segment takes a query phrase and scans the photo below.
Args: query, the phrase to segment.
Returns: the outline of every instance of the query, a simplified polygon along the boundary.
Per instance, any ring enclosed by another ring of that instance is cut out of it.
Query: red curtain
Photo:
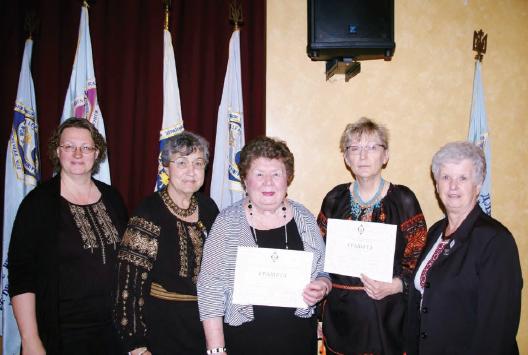
[[[163,30],[163,0],[90,0],[90,27],[99,101],[106,127],[112,183],[122,194],[130,211],[141,199],[153,191],[157,170],[158,138],[162,117]],[[81,8],[81,0],[57,0],[11,1],[1,0],[0,5],[0,95],[1,181],[4,181],[5,152],[10,132],[24,42],[28,34],[24,29],[24,21],[27,13],[34,12],[39,23],[34,39],[32,70],[36,94],[43,179],[50,178],[52,169],[47,156],[47,142],[52,131],[59,123],[75,54]],[[230,0],[171,0],[170,27],[175,52],[185,128],[202,135],[211,143],[211,155],[214,151],[217,112],[221,97],[228,56],[228,45],[233,26],[228,21]],[[241,28],[241,50],[245,128],[246,140],[265,133],[265,0],[241,0],[244,22]],[[209,168],[204,189],[208,192],[211,172]]]

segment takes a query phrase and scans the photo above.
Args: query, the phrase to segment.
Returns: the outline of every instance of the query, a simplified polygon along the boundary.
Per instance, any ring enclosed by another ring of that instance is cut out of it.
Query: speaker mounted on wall
[[[308,38],[307,53],[312,61],[327,61],[327,79],[337,72],[344,71],[347,76],[347,80],[358,73],[360,67],[359,60],[378,59],[391,60],[395,50],[394,33],[394,0],[308,0]]]
[[[313,60],[319,60],[323,61],[344,58],[353,58],[357,60],[368,59],[382,59],[390,60],[394,52],[395,47],[394,36],[394,0],[308,0],[308,39],[307,54]]]

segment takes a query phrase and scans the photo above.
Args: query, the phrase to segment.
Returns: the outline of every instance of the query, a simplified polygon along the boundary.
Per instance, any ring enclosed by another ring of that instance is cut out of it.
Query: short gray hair
[[[435,181],[438,181],[440,170],[442,165],[449,162],[457,163],[467,159],[472,162],[474,169],[474,178],[476,184],[482,184],[486,175],[486,162],[484,154],[480,147],[468,141],[455,141],[447,144],[440,148],[440,150],[433,156],[431,168]]]
[[[167,167],[169,165],[171,156],[177,153],[186,156],[198,151],[203,152],[206,165],[209,161],[209,144],[206,139],[199,135],[188,131],[183,131],[183,132],[167,139],[164,143],[161,150],[161,159],[163,166]]]
[[[365,134],[369,135],[373,134],[377,134],[386,150],[389,148],[389,133],[387,128],[383,125],[377,123],[370,119],[365,117],[361,117],[360,119],[353,123],[348,124],[343,132],[341,136],[340,143],[340,151],[344,154],[346,147],[354,136],[360,137]]]

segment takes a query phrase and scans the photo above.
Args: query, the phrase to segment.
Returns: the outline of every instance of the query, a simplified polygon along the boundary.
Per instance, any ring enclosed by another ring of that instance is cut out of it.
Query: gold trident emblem
[[[478,32],[474,30],[473,43],[473,51],[477,52],[475,59],[480,61],[481,63],[483,59],[483,54],[487,53],[486,52],[487,46],[487,34],[485,34],[481,28]]]

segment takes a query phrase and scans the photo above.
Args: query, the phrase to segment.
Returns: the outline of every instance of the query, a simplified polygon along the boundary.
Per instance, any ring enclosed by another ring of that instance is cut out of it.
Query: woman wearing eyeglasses
[[[205,337],[199,317],[196,292],[196,284],[201,265],[203,244],[218,212],[215,201],[197,191],[203,186],[205,171],[209,159],[208,144],[204,138],[190,132],[185,131],[167,140],[162,148],[161,159],[167,175],[165,180],[167,186],[143,200],[128,223],[118,255],[118,267],[117,302],[115,308],[115,320],[126,351],[133,355],[164,354],[206,354]]]
[[[384,223],[397,225],[397,231],[392,282],[388,283],[372,280],[365,274],[361,278],[332,274],[332,290],[323,303],[321,311],[323,326],[324,343],[328,354],[403,354],[403,325],[406,306],[404,296],[408,290],[409,281],[425,243],[426,235],[426,224],[419,204],[413,192],[405,186],[393,184],[382,178],[382,170],[389,160],[387,129],[367,118],[361,118],[357,122],[347,125],[341,137],[340,146],[346,166],[352,172],[353,182],[335,186],[324,198],[318,220],[322,235],[326,238],[328,218]]]
[[[111,187],[92,178],[106,156],[106,144],[104,138],[87,119],[71,118],[62,123],[55,131],[49,142],[49,155],[57,174],[50,180],[36,187],[21,203],[14,223],[8,257],[9,279],[9,291],[22,342],[22,354],[119,354],[119,344],[112,320],[112,312],[117,250],[127,219],[127,213],[119,193]]]

